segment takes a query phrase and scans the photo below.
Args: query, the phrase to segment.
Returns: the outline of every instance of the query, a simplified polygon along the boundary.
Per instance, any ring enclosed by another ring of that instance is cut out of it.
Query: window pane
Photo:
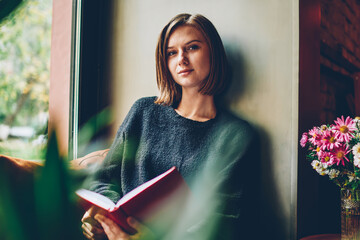
[[[49,89],[50,55],[52,1],[46,0],[24,0],[22,5],[7,19],[1,23],[0,30],[0,154],[10,155],[16,157],[37,160],[42,160],[44,157],[44,149],[47,138],[47,132]]]

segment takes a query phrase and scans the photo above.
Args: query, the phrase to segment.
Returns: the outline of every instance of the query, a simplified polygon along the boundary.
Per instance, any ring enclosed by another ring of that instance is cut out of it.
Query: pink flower
[[[340,143],[336,137],[335,139],[335,131],[333,130],[327,130],[323,132],[322,139],[321,138],[322,147],[321,145],[322,150],[327,150],[325,149],[331,150],[335,147],[339,147],[340,145]]]
[[[320,146],[317,146],[316,149],[313,150],[315,151],[317,156],[319,157],[317,158],[321,158],[321,157],[323,154],[323,152]]]
[[[309,131],[310,138],[307,140],[314,145],[318,145],[317,146],[321,144],[321,136],[322,134],[320,130],[316,127],[315,127]]]
[[[303,147],[305,147],[307,142],[308,142],[308,134],[307,133],[304,133],[303,132],[302,137],[300,141],[300,145]]]
[[[348,116],[344,122],[344,118],[342,115],[341,119],[339,118],[338,117],[336,122],[335,120],[336,125],[335,126],[336,131],[335,136],[339,141],[343,142],[347,142],[353,137],[352,134],[355,130],[356,132],[356,125],[355,121]]]
[[[331,152],[334,157],[334,164],[335,162],[338,166],[340,162],[343,166],[345,165],[344,160],[344,159],[349,162],[349,159],[345,156],[352,150],[349,150],[347,146],[343,145],[339,146],[341,147],[334,148]]]
[[[329,166],[333,165],[335,163],[334,159],[335,161],[334,155],[329,152],[322,152],[321,156],[319,156],[321,162]]]

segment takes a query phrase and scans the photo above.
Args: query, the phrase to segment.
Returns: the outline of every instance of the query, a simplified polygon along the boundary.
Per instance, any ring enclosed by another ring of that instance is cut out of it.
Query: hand
[[[96,214],[101,211],[99,208],[93,206],[87,211],[85,213],[82,219],[81,220],[83,224],[82,225],[83,235],[84,233],[85,237],[91,240],[99,240],[106,239],[106,235],[99,222],[94,219],[95,214]]]
[[[127,220],[128,224],[137,231],[137,233],[133,235],[129,235],[124,231],[111,219],[107,217],[100,213],[99,213],[95,215],[95,219],[100,223],[103,229],[109,240],[130,240],[145,239],[149,240],[151,239],[155,239],[155,235],[151,232],[149,228],[148,228],[132,217],[128,217]]]

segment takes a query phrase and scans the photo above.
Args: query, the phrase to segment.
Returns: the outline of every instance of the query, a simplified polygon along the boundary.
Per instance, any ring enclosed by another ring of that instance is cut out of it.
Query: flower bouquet
[[[307,159],[311,161],[312,166],[320,175],[324,176],[328,175],[330,179],[342,189],[350,189],[355,190],[360,189],[360,118],[353,119],[348,117],[344,120],[343,116],[334,121],[334,124],[328,125],[323,125],[319,127],[314,127],[307,132],[303,133],[300,143],[301,147],[307,147],[308,149]]]
[[[341,239],[347,240],[354,239],[360,239],[360,118],[353,119],[347,116],[346,120],[343,116],[336,119],[332,125],[323,125],[319,127],[314,127],[307,132],[303,133],[300,143],[301,147],[307,147],[309,151],[307,157],[311,162],[312,167],[322,176],[328,175],[330,179],[340,187],[341,207]]]

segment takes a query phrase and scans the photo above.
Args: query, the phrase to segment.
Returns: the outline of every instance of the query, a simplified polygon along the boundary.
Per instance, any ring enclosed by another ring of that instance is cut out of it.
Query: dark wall
[[[300,0],[299,5],[299,56],[299,138],[306,131],[311,128],[314,124],[319,124],[319,120],[320,116],[319,111],[320,107],[319,103],[320,81],[320,0]],[[319,179],[314,172],[310,165],[305,158],[306,154],[302,148],[299,148],[298,171],[298,191],[297,226],[298,238],[318,233],[316,228],[321,222],[319,214]]]

